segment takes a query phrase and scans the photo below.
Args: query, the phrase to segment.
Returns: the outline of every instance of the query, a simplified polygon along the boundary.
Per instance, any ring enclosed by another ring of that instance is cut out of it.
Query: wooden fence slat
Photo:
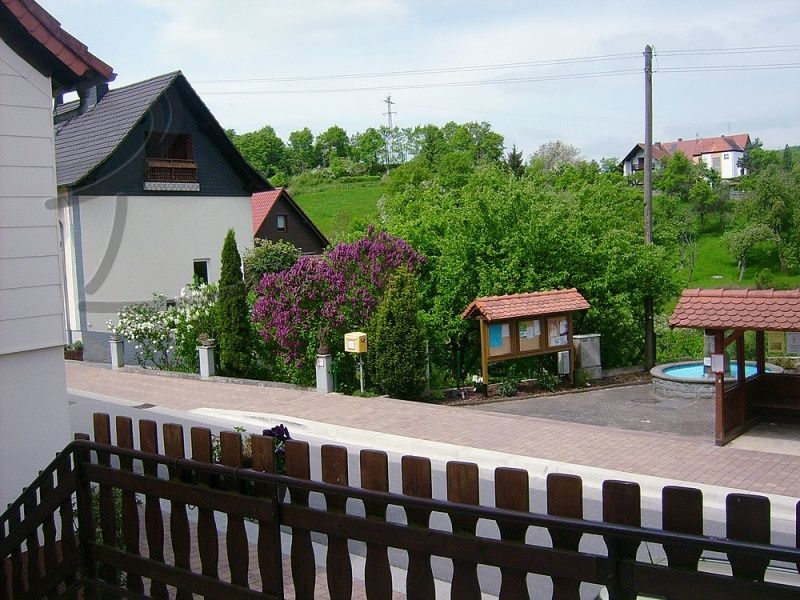
[[[497,508],[525,512],[530,511],[529,490],[529,478],[527,470],[503,467],[495,469],[495,504]],[[527,586],[527,574],[522,571],[506,568],[501,568],[502,581],[499,596],[499,600],[529,599],[529,594]],[[524,524],[502,521],[497,522],[502,540],[524,544],[528,527]]]
[[[294,527],[292,531],[291,556],[291,571],[297,600],[313,600],[315,596],[315,588],[316,568],[310,531]],[[287,476],[310,481],[310,465],[309,446],[307,442],[292,440],[287,440],[285,444]],[[308,506],[309,492],[304,490],[291,489],[291,503],[303,506]]]
[[[21,544],[17,544],[13,548],[10,554],[11,588],[13,597],[19,597],[27,590],[25,575],[22,562],[22,557]],[[12,510],[9,516],[9,532],[21,526],[21,519],[19,507]]]
[[[549,473],[546,481],[547,495],[547,513],[554,516],[583,519],[583,493],[582,480],[579,476],[559,473]],[[553,600],[578,600],[580,596],[580,581],[576,579],[553,577]],[[563,550],[578,551],[579,546],[582,535],[578,532],[560,530],[556,528],[548,528],[554,548]]]
[[[446,464],[447,496],[448,501],[463,504],[479,505],[479,472],[477,464],[457,461],[451,461]],[[453,559],[453,576],[451,588],[451,597],[456,599],[475,600],[480,600],[481,594],[477,571],[477,564],[461,560]],[[454,532],[465,535],[474,536],[476,531],[477,518],[455,514],[451,514],[450,518]]]
[[[697,535],[703,535],[703,496],[700,490],[693,488],[677,486],[665,486],[662,491],[662,528],[667,531]],[[667,556],[669,566],[687,570],[696,571],[703,550],[696,547],[673,544],[664,544],[664,550]]]
[[[124,544],[127,552],[136,556],[140,555],[139,549],[140,539],[140,524],[138,507],[135,492],[128,490],[122,490],[122,523]],[[134,441],[132,420],[128,417],[117,416],[115,420],[117,447],[129,449],[134,449]],[[136,573],[126,573],[126,587],[134,592],[143,593],[144,589],[142,578]],[[133,460],[126,457],[120,457],[120,469],[133,472]]]
[[[74,495],[70,494],[65,499],[59,508],[59,516],[61,535],[61,553],[62,557],[72,556],[77,550],[77,544],[75,534],[75,516],[73,506],[73,501]],[[57,481],[59,486],[64,485],[64,483],[72,472],[72,465],[70,460],[60,462],[57,468]],[[65,586],[68,587],[75,582],[76,578],[75,573],[70,573],[65,579]]]
[[[159,498],[151,495],[145,495],[145,527],[149,559],[159,563],[164,563],[164,530],[163,517]],[[152,454],[158,454],[159,450],[157,426],[156,422],[151,420],[139,420],[140,451]],[[166,585],[158,580],[151,578],[150,595],[157,600],[166,600],[168,596]],[[146,476],[156,478],[158,474],[158,465],[152,461],[146,460],[143,463],[143,470]]]
[[[33,528],[26,539],[26,560],[28,588],[31,588],[41,580],[42,574],[40,568],[40,554],[41,548],[38,533],[38,528]],[[24,512],[26,518],[33,513],[37,505],[37,490],[29,487],[26,491],[27,495],[23,504]]]
[[[232,583],[242,587],[249,588],[248,576],[249,566],[249,550],[243,517],[227,513],[226,549]],[[234,468],[240,468],[242,464],[242,441],[241,434],[237,432],[224,431],[220,433],[221,457],[221,464]],[[229,491],[239,492],[238,483],[235,479],[231,479],[226,486]]]
[[[116,505],[113,487],[101,485],[99,489],[99,517],[101,533],[103,544],[117,548]],[[111,435],[110,416],[105,413],[93,413],[94,440],[99,443],[111,445]],[[115,586],[119,580],[119,574],[113,566],[100,564],[99,577]],[[110,465],[110,457],[107,452],[97,451],[98,464]]]
[[[770,526],[771,508],[769,499],[763,496],[744,494],[729,494],[726,499],[726,535],[728,539],[764,544],[770,544]],[[754,581],[763,581],[766,568],[769,563],[769,559],[749,556],[743,553],[729,552],[728,557],[734,577]]]
[[[641,527],[641,497],[639,485],[633,482],[610,480],[605,480],[602,487],[603,522],[637,527]],[[604,539],[609,551],[609,556],[622,561],[635,561],[640,542],[636,540],[619,539],[606,535]],[[608,585],[610,598],[618,598],[622,600],[633,600],[637,597],[636,590],[632,589],[632,583],[619,577],[622,573],[621,569],[617,568],[617,578]]]
[[[189,524],[185,503],[171,501],[170,512],[170,534],[175,562],[175,566],[190,571],[190,549],[191,545]],[[166,456],[177,459],[185,458],[184,437],[183,428],[180,424],[166,423],[163,426],[164,447]],[[176,593],[176,600],[192,600],[192,594],[188,590],[178,589]],[[182,474],[177,468],[169,466],[170,479],[178,481],[182,480]]]
[[[352,596],[352,572],[347,539],[339,536],[329,535],[326,562],[326,573],[329,593],[331,600],[349,600]],[[329,445],[322,445],[321,451],[322,480],[326,483],[347,487],[349,483],[348,460],[347,449],[341,446]],[[327,510],[331,512],[346,513],[346,499],[335,495],[325,494]]]
[[[9,576],[6,569],[10,566],[6,557],[7,556],[0,555],[0,600],[9,600],[11,597],[10,583]],[[0,520],[0,546],[1,546],[6,536],[5,530],[6,526],[4,522]]]
[[[262,591],[266,594],[276,596],[283,590],[282,565],[282,554],[280,528],[277,521],[273,523],[259,521],[259,528],[257,545],[258,563],[262,586]],[[251,435],[251,444],[253,459],[253,470],[268,473],[275,473],[275,438],[261,435]],[[257,484],[255,488],[257,495],[263,497],[270,496],[273,503],[273,518],[277,512],[275,502],[279,492],[271,486]]]
[[[437,597],[433,582],[433,572],[431,568],[431,555],[418,552],[408,552],[408,571],[406,575],[406,592],[409,597],[422,600],[433,600]],[[431,473],[431,460],[420,456],[404,456],[400,462],[403,480],[403,494],[420,498],[432,498]],[[423,508],[406,508],[406,518],[411,526],[427,529],[430,521],[431,511]]]
[[[198,509],[197,540],[201,564],[201,574],[218,580],[219,546],[218,533],[213,509],[201,506]],[[213,462],[213,438],[209,428],[192,427],[190,433],[192,453],[192,459],[196,461],[209,464]],[[197,483],[202,487],[209,487],[212,483],[206,474],[198,474]]]
[[[392,578],[387,546],[367,542],[365,576],[365,588],[368,600],[392,600]],[[384,492],[389,492],[388,465],[388,455],[384,452],[364,449],[360,453],[360,465],[361,487],[368,490]],[[366,518],[381,521],[386,521],[387,503],[364,501]]]
[[[51,512],[44,520],[42,524],[42,547],[44,574],[51,572],[57,567],[58,561],[58,554],[56,546],[56,537],[55,514]],[[40,486],[40,502],[44,501],[54,490],[52,474],[45,477]],[[56,598],[58,594],[58,590],[54,588],[48,595],[49,598]]]
[[[415,552],[408,552],[409,557],[406,586],[407,596],[416,600],[435,600],[435,591],[430,554]],[[431,462],[427,457],[403,456],[401,460],[402,482],[402,490],[404,495],[430,499],[432,495],[431,472]],[[427,509],[417,508],[407,508],[406,513],[408,524],[413,527],[422,528],[428,528],[431,511]]]

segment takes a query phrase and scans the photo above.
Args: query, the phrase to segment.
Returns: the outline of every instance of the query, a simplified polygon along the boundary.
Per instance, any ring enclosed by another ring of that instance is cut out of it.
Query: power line
[[[533,61],[445,67],[374,72],[312,75],[308,76],[284,76],[260,78],[240,78],[201,80],[196,80],[195,83],[202,84],[209,84],[279,82],[297,82],[338,79],[388,77],[411,75],[422,75],[524,68],[529,68],[610,61],[615,60],[638,59],[641,54],[632,52],[614,54],[564,58],[548,59]]]
[[[480,86],[485,85],[495,85],[509,83],[531,82],[596,78],[635,74],[639,73],[640,69],[623,69],[619,70],[585,73],[579,73],[544,76],[513,78],[504,78],[485,80],[474,80],[450,82],[440,82],[392,85],[387,87],[393,90]],[[387,86],[366,86],[342,88],[311,88],[291,90],[235,90],[201,91],[205,95],[272,95],[295,94],[317,94],[374,91],[386,90]]]

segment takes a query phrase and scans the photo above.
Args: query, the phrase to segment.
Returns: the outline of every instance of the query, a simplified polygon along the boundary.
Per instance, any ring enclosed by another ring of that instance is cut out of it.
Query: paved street
[[[540,459],[566,465],[574,465],[701,484],[795,497],[800,497],[800,456],[730,447],[715,447],[711,435],[684,435],[651,431],[633,431],[619,428],[466,408],[447,407],[382,398],[358,398],[335,394],[323,395],[310,391],[244,385],[177,377],[114,371],[96,366],[67,361],[67,380],[71,393],[79,395],[84,392],[114,399],[132,406],[145,404],[183,411],[205,408],[251,411],[291,416],[300,419],[377,433],[377,447],[383,434]],[[627,393],[615,387],[605,392],[612,397]],[[626,410],[625,400],[616,400],[622,403],[620,411]],[[140,409],[142,418],[147,416],[147,408]],[[592,397],[586,397],[579,402],[591,403]],[[642,390],[635,389],[629,392],[636,395]]]
[[[643,431],[660,432],[714,439],[714,402],[708,399],[699,400],[663,399],[653,395],[650,384],[642,384],[515,400],[477,405],[472,408],[490,412],[526,416]]]

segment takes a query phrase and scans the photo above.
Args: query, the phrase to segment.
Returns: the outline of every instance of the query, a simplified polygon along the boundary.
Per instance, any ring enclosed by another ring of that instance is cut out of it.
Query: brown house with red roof
[[[653,156],[654,164],[658,164],[676,152],[681,152],[696,163],[703,162],[708,167],[718,172],[723,179],[731,179],[745,174],[739,163],[751,141],[748,133],[734,135],[684,140],[680,138],[676,141],[668,142],[657,142],[653,144]],[[644,168],[644,144],[637,144],[622,161],[623,173],[628,176]]]
[[[255,193],[252,196],[252,225],[254,238],[275,241],[281,240],[289,242],[301,249],[304,254],[320,254],[328,244],[328,240],[313,223],[294,200],[286,189],[282,188]]]

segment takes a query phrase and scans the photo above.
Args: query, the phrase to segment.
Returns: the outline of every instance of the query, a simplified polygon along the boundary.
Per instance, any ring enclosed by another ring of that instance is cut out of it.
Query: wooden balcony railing
[[[434,598],[434,574],[452,570],[452,598],[480,598],[479,565],[489,566],[498,580],[499,598],[528,600],[531,585],[537,594],[565,600],[580,599],[582,583],[596,591],[605,586],[611,600],[630,600],[642,595],[685,600],[745,598],[797,599],[800,595],[796,572],[800,559],[798,548],[770,544],[770,501],[764,496],[731,493],[726,500],[726,538],[703,535],[704,509],[701,491],[687,487],[664,487],[661,503],[662,528],[641,527],[642,511],[638,484],[606,480],[602,486],[602,521],[584,519],[582,482],[578,476],[552,473],[545,480],[547,504],[530,512],[531,483],[527,470],[500,467],[494,471],[494,507],[480,505],[478,465],[450,461],[443,482],[437,481],[428,458],[402,457],[400,492],[391,492],[387,453],[363,449],[359,458],[361,488],[350,486],[348,451],[341,446],[323,445],[320,452],[321,482],[311,481],[310,445],[301,441],[286,441],[286,475],[275,475],[274,438],[251,436],[250,466],[244,468],[241,435],[223,431],[219,444],[220,464],[214,464],[214,442],[208,428],[191,428],[191,448],[185,448],[183,427],[165,423],[161,437],[154,421],[139,421],[139,450],[134,449],[134,425],[128,417],[116,417],[116,446],[111,445],[112,430],[109,415],[95,414],[95,442],[81,440],[71,443],[0,517],[0,599],[56,597],[83,598],[110,597],[153,598],[285,598],[285,586],[292,586],[296,599],[351,598],[358,584],[369,600],[392,598],[393,588],[404,588],[408,598]],[[794,584],[763,581],[769,565],[794,574]],[[312,536],[328,538],[324,575],[315,558]],[[350,553],[357,546],[366,556],[364,579],[356,581]],[[726,574],[708,572],[698,565],[704,557],[729,569]],[[446,489],[447,500],[431,498],[435,489]],[[291,533],[291,544],[282,543],[281,528]],[[284,554],[289,554],[285,580]],[[529,572],[549,577],[527,578]],[[94,495],[100,510],[92,509]]]
[[[192,160],[159,158],[147,158],[146,162],[145,181],[149,182],[170,183],[194,183],[198,182],[198,168],[196,162]]]

